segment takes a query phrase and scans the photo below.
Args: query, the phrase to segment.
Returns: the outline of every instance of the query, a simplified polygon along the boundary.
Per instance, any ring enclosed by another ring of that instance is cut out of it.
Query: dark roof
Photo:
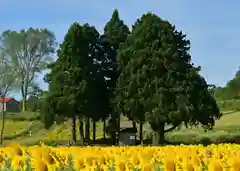
[[[137,131],[137,129],[135,128],[121,128],[120,131],[120,133],[126,132],[125,133],[127,132],[132,133],[136,133]]]

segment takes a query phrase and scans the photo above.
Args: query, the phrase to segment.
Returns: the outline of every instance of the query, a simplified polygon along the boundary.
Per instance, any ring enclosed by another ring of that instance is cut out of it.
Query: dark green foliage
[[[86,31],[86,26],[82,26],[77,23],[73,23],[70,27],[58,52],[58,58],[56,62],[51,66],[51,72],[48,76],[47,79],[49,83],[49,90],[48,99],[53,103],[49,103],[51,111],[45,114],[46,118],[50,118],[50,121],[54,115],[62,115],[71,118],[75,121],[75,117],[80,114],[84,107],[86,99],[87,78],[89,74],[89,67],[91,67],[91,60],[88,53],[89,47],[89,34],[87,29]],[[73,142],[76,142],[76,131],[75,124],[72,125],[73,135]],[[53,122],[47,122],[46,125],[47,125]],[[43,121],[49,121],[47,119]]]
[[[88,72],[89,72],[88,76],[86,78],[87,87],[86,92],[86,109],[85,114],[95,120],[98,120],[105,117],[106,114],[108,109],[108,102],[107,89],[106,82],[104,76],[103,70],[102,63],[104,59],[104,51],[100,43],[99,34],[95,28],[88,28],[93,34],[89,37],[92,42],[90,47],[89,50],[89,54],[91,61],[89,64]]]
[[[119,75],[117,71],[118,67],[116,62],[116,58],[120,45],[124,43],[126,39],[130,32],[129,29],[119,17],[119,14],[117,10],[114,10],[114,11],[110,20],[105,26],[104,29],[104,33],[101,37],[101,43],[104,49],[105,54],[105,58],[103,62],[103,67],[105,72],[105,76],[108,78],[107,85],[109,90],[112,94],[113,89],[114,89]]]
[[[55,113],[54,109],[56,108],[56,100],[55,102],[53,96],[49,96],[45,98],[42,104],[40,112],[40,118],[43,123],[44,123],[44,127],[47,129],[48,129],[53,125],[55,117]]]
[[[215,90],[215,98],[218,100],[227,100],[236,99],[240,99],[240,71],[237,71],[234,78],[232,80],[228,81],[226,85],[223,87],[217,87]]]
[[[90,64],[89,62],[88,67],[86,70],[88,73],[86,80],[87,87],[85,92],[86,94],[85,102],[83,111],[85,116],[92,119],[93,121],[93,139],[95,140],[96,125],[96,121],[101,120],[99,119],[104,119],[108,116],[109,112],[109,103],[107,87],[106,82],[104,76],[104,71],[102,65],[102,64],[104,60],[104,50],[101,45],[100,40],[100,36],[96,29],[87,25],[85,25],[87,31],[90,44],[88,51],[88,52],[90,59]],[[88,137],[88,132],[90,124],[86,124],[86,134]],[[89,121],[86,122],[89,123]]]
[[[221,116],[217,105],[213,96],[209,93],[207,83],[199,74],[199,68],[194,67],[191,61],[191,57],[189,53],[190,43],[182,32],[177,31],[169,22],[163,20],[154,14],[148,13],[138,19],[133,28],[132,33],[127,39],[118,56],[118,61],[120,68],[123,72],[119,78],[116,93],[116,105],[119,113],[124,113],[137,120],[142,120],[147,119],[153,129],[158,135],[158,143],[164,142],[164,133],[177,127],[181,123],[197,125],[201,124],[210,129],[214,124],[214,120]],[[173,126],[166,130],[165,126]]]
[[[33,95],[32,95],[28,97],[27,102],[27,106],[28,110],[32,111],[30,112],[35,112],[39,109],[39,105],[40,105],[38,97],[37,97]]]
[[[91,27],[86,24],[82,26],[77,23],[73,23],[65,37],[64,41],[61,45],[58,54],[59,57],[52,67],[52,71],[50,75],[48,75],[48,79],[50,83],[49,89],[51,94],[54,94],[58,101],[59,104],[66,104],[63,109],[62,105],[58,105],[59,109],[58,111],[70,117],[74,115],[78,114],[86,110],[86,100],[89,94],[87,90],[88,85],[91,78],[93,66],[93,58],[89,54],[93,48],[94,45],[97,40],[98,34],[95,28]]]
[[[231,112],[230,113],[237,111],[240,111],[240,100],[238,99],[233,99],[231,100],[221,100],[217,101],[219,108],[223,111],[230,111],[227,113]]]
[[[97,30],[93,27],[86,24],[82,25],[75,23],[70,27],[58,52],[58,58],[56,62],[50,66],[52,72],[46,76],[45,79],[49,84],[49,97],[56,102],[53,110],[55,114],[65,116],[73,119],[73,132],[75,132],[75,120],[78,115],[81,119],[85,117],[91,118],[95,121],[105,117],[108,109],[108,103],[107,88],[101,64],[104,56],[104,52],[99,39],[100,36]],[[80,135],[81,138],[84,135]]]
[[[49,85],[49,91],[46,96],[41,98],[41,118],[44,123],[46,128],[49,128],[59,116],[73,119],[72,125],[73,139],[76,139],[76,119],[78,118],[81,126],[79,127],[80,137],[83,137],[83,118],[93,119],[93,138],[95,141],[96,121],[106,119],[110,113],[111,117],[107,129],[112,137],[114,143],[116,143],[116,134],[119,130],[121,114],[125,115],[135,123],[140,123],[140,133],[142,129],[142,123],[148,122],[153,130],[156,134],[156,143],[163,143],[165,133],[174,129],[183,123],[187,126],[190,125],[200,125],[207,129],[211,129],[214,125],[216,119],[220,118],[221,115],[215,100],[216,93],[218,88],[208,85],[204,78],[199,74],[200,67],[196,67],[191,63],[190,46],[190,41],[186,39],[186,35],[178,31],[168,22],[151,13],[145,14],[134,24],[131,35],[128,28],[120,18],[117,10],[115,10],[110,20],[104,28],[104,32],[101,36],[95,28],[87,24],[81,25],[77,23],[72,24],[67,33],[58,51],[58,58],[56,62],[49,65],[50,73],[46,75],[45,80]],[[86,124],[85,131],[89,129],[90,124]],[[237,87],[235,83],[230,83],[231,87]]]
[[[104,29],[104,33],[101,37],[101,42],[104,52],[104,58],[102,62],[102,66],[105,78],[106,78],[107,94],[109,100],[110,102],[113,97],[113,92],[116,86],[116,82],[119,76],[119,74],[118,67],[116,62],[116,58],[120,45],[125,42],[126,39],[130,32],[129,29],[120,18],[117,10],[114,10],[114,11],[110,20],[105,26]],[[106,105],[109,113],[111,113],[111,119],[108,126],[109,128],[117,130],[117,125],[118,127],[117,121],[118,117],[115,112],[113,108],[113,106]],[[115,138],[114,134],[115,130],[111,134],[114,136],[113,139]],[[115,144],[115,140],[113,140],[114,142]]]

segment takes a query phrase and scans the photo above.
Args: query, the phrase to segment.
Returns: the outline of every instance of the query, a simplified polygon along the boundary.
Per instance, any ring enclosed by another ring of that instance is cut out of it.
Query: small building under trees
[[[0,110],[1,112],[4,105],[4,111],[16,113],[20,112],[20,107],[19,103],[16,99],[12,98],[0,98]]]
[[[136,145],[136,137],[137,129],[135,128],[129,127],[131,128],[125,127],[127,128],[121,128],[119,134],[119,145]]]

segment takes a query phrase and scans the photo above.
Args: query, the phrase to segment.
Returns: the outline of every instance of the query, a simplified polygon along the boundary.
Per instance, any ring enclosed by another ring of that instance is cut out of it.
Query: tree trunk
[[[22,85],[24,86],[21,87],[22,99],[22,107],[21,105],[22,109],[22,113],[23,112],[27,110],[27,86]]]
[[[22,111],[26,111],[27,109],[27,93],[28,85],[24,85],[27,83],[23,83],[22,87],[21,87],[22,101]]]
[[[74,115],[72,118],[72,143],[75,144],[76,144],[76,118]]]
[[[83,121],[81,117],[79,117],[79,127],[80,141],[80,145],[84,145],[84,128],[83,130],[84,125]]]
[[[106,125],[106,120],[104,118],[103,123],[103,138],[105,141],[106,137],[106,131],[105,133]]]
[[[154,145],[156,145],[160,144],[160,145],[164,144],[164,129],[165,123],[161,123],[159,126],[158,130],[156,131],[156,135]]]
[[[141,144],[142,146],[143,144],[143,123],[141,121],[139,124],[139,137]]]
[[[118,146],[119,142],[120,128],[120,114],[117,114],[117,130],[116,141],[115,145],[116,143]]]
[[[24,100],[24,89],[22,84],[21,89],[21,93],[22,97],[21,104],[21,111],[25,111],[25,107],[26,107],[25,103],[26,103]]]
[[[136,129],[136,123],[133,119],[132,121],[132,124],[134,129]]]
[[[3,107],[2,105],[1,118],[2,123],[1,127],[0,140],[0,144],[3,144],[3,138],[5,123],[5,119],[4,121],[5,117],[4,114],[5,116],[5,103],[4,102],[2,103]],[[4,99],[4,97],[1,98]]]
[[[25,97],[24,98],[23,100],[22,98],[22,112],[26,111],[27,109],[27,103],[26,105],[27,101]]]
[[[85,122],[85,140],[89,141],[90,139],[90,118],[88,117],[86,117]]]
[[[117,117],[115,112],[113,115],[112,113],[112,117],[110,122],[111,126],[111,130],[110,131],[111,135],[112,145],[116,145],[116,134],[117,130],[116,132],[117,128]]]
[[[95,144],[96,138],[96,120],[95,119],[91,120],[93,121],[93,141]]]

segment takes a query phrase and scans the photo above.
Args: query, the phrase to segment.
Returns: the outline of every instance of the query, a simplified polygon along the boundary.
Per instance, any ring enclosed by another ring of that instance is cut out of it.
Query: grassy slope
[[[213,130],[206,132],[200,127],[186,128],[183,127],[179,129],[167,134],[168,139],[174,141],[174,140],[178,140],[180,139],[186,142],[190,142],[204,138],[208,138],[211,140],[215,140],[219,138],[223,138],[239,136],[240,138],[240,121],[239,123],[240,116],[240,112],[231,112],[231,113],[224,114],[220,120],[217,120],[215,126]]]
[[[33,144],[40,141],[59,140],[71,140],[71,121],[69,120],[60,125],[55,124],[57,125],[52,126],[49,130],[44,129],[43,125],[38,119],[37,121],[38,116],[36,113],[28,112],[24,113],[8,114],[6,116],[5,126],[5,130],[4,135],[5,139],[4,143],[7,144],[12,142],[16,142],[22,144]],[[96,133],[97,138],[101,138],[102,136],[102,125],[101,123],[97,123],[97,135]],[[77,138],[79,138],[79,134],[77,129]],[[31,131],[31,135],[30,137],[29,131]],[[78,124],[77,127],[78,129]]]
[[[35,113],[23,113],[19,114],[15,114],[6,116],[5,131],[4,138],[5,136],[5,143],[7,144],[11,142],[17,142],[21,144],[30,144],[46,140],[71,140],[71,122],[67,121],[61,125],[54,125],[51,129],[47,130],[44,129],[42,123],[36,119],[37,117]],[[215,128],[211,131],[205,133],[202,128],[181,128],[170,133],[166,135],[167,139],[174,141],[179,139],[187,142],[191,141],[205,137],[209,137],[210,139],[214,139],[220,136],[231,136],[240,135],[240,125],[239,121],[240,117],[240,112],[236,112],[230,113],[224,115],[220,120],[216,122]],[[97,123],[97,138],[102,138],[102,123]],[[145,123],[144,130],[145,137],[150,131],[149,126]],[[125,120],[121,123],[124,125],[132,125]],[[29,136],[30,129],[32,133],[32,136]],[[25,117],[27,120],[23,121]],[[28,121],[32,119],[34,121]]]

